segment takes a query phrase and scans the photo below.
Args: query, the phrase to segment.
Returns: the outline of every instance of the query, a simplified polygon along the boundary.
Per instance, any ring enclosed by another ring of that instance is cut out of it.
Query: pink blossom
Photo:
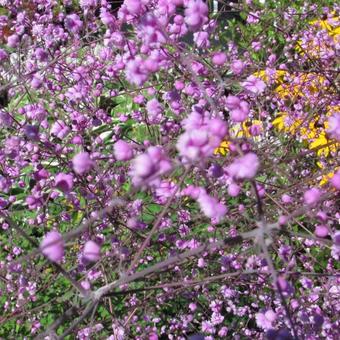
[[[133,149],[130,144],[122,140],[118,140],[114,145],[114,154],[115,158],[119,161],[127,161],[133,158]]]
[[[190,311],[193,312],[197,309],[197,307],[196,303],[190,303],[189,306]]]
[[[316,188],[312,188],[308,190],[304,193],[304,200],[305,204],[310,205],[315,205],[320,199],[322,194],[320,190]]]
[[[148,117],[151,124],[156,124],[160,123],[164,109],[163,107],[155,97],[147,102],[146,107],[148,113]]]
[[[126,7],[126,8],[130,14],[137,15],[141,13],[142,9],[142,1],[140,0],[125,0],[124,3],[124,4]]]
[[[329,233],[328,227],[325,225],[317,225],[314,232],[316,236],[322,238],[326,237]]]
[[[188,0],[186,5],[185,14],[185,23],[189,26],[191,30],[195,31],[197,30],[204,24],[208,21],[208,6],[201,0]]]
[[[143,60],[140,56],[136,56],[135,59],[130,60],[127,64],[126,67],[125,71],[126,77],[129,82],[138,86],[139,86],[143,85],[148,78],[148,72],[146,68]]]
[[[249,12],[249,14],[246,20],[248,24],[254,24],[259,22],[259,12]]]
[[[20,40],[18,35],[16,34],[14,34],[7,37],[7,46],[12,48],[16,48],[19,44]]]
[[[242,122],[247,119],[248,116],[250,111],[248,102],[241,100],[236,96],[229,95],[226,99],[225,103],[227,107],[231,112],[231,119],[236,122]]]
[[[225,103],[227,107],[229,110],[233,110],[239,108],[241,101],[237,96],[229,95],[226,99]]]
[[[189,161],[196,161],[212,155],[215,149],[219,146],[227,132],[227,125],[220,118],[210,119],[206,119],[196,112],[194,110],[184,122],[184,126],[186,130],[179,138],[176,145],[177,149],[182,157]]]
[[[328,131],[331,136],[337,140],[340,141],[340,113],[335,113],[335,114],[331,116],[328,120],[328,124],[329,126]]]
[[[234,122],[241,122],[245,121],[248,117],[250,111],[249,106],[249,104],[245,101],[241,101],[239,107],[232,110],[231,110],[230,114],[231,118]]]
[[[51,134],[56,136],[56,137],[60,139],[64,139],[69,133],[70,132],[70,128],[66,125],[64,121],[60,120],[57,120],[52,126],[51,131],[50,129]]]
[[[171,169],[171,164],[163,149],[160,147],[149,147],[146,153],[140,155],[133,159],[130,173],[132,177],[132,181],[135,186],[146,185],[154,185],[159,183],[159,176],[167,172]]]
[[[81,175],[90,171],[94,164],[94,163],[91,159],[89,154],[86,152],[81,152],[76,155],[72,158],[73,169],[76,173]]]
[[[39,48],[36,49],[34,53],[36,58],[37,58],[38,61],[43,62],[47,60],[48,60],[48,54],[45,49],[39,47]]]
[[[289,195],[285,194],[283,194],[281,198],[282,202],[287,204],[292,202],[293,201],[291,197]]]
[[[330,180],[331,184],[338,190],[340,190],[340,170],[338,170],[333,176]]]
[[[222,338],[226,338],[228,332],[228,328],[227,327],[223,327],[219,330],[218,335],[218,336]]]
[[[69,30],[74,33],[79,33],[83,25],[83,22],[82,22],[77,14],[74,13],[69,15],[65,18],[65,27]]]
[[[55,262],[60,262],[60,261],[64,255],[64,242],[60,233],[56,231],[52,231],[48,233],[47,233],[43,239],[40,245],[40,249],[43,255],[45,255],[50,261]]]
[[[258,78],[253,75],[250,75],[241,85],[247,90],[256,95],[260,94],[261,93],[265,90],[266,86],[266,85],[262,80]]]
[[[201,328],[202,332],[210,334],[214,334],[216,330],[212,323],[209,321],[202,321]]]
[[[208,48],[210,47],[209,34],[206,32],[204,31],[194,32],[194,41],[197,47],[200,48]]]
[[[55,180],[55,186],[62,191],[66,193],[70,192],[72,190],[73,186],[73,175],[71,174],[60,173],[56,175]]]
[[[84,257],[89,261],[94,262],[98,261],[100,258],[100,246],[95,242],[91,240],[89,241],[87,241],[84,246],[83,253]]]
[[[228,187],[228,194],[232,197],[237,197],[239,194],[241,189],[240,186],[234,183],[231,183]]]
[[[237,179],[249,179],[253,178],[256,174],[260,164],[257,155],[253,153],[249,153],[237,159],[233,161],[233,163],[228,166],[227,170],[230,176]]]
[[[221,203],[216,199],[210,196],[206,193],[202,192],[199,196],[197,200],[199,204],[202,211],[207,217],[216,219],[218,221],[222,219],[226,214],[227,213],[227,209],[225,205]]]
[[[107,9],[101,8],[100,14],[100,18],[103,24],[109,27],[114,28],[115,22],[116,24],[116,20],[115,18]]]
[[[234,60],[231,65],[231,69],[234,74],[236,75],[240,75],[243,71],[244,70],[246,65],[240,60]]]
[[[7,59],[8,58],[8,54],[7,53],[4,49],[0,48],[0,61],[3,61]]]
[[[212,59],[212,63],[217,66],[221,66],[226,62],[227,58],[226,54],[223,52],[217,52],[213,54]]]
[[[264,313],[257,313],[256,316],[256,322],[258,326],[259,327],[265,330],[267,330],[273,328],[273,323],[276,319],[276,315],[274,311],[272,310],[268,310]]]

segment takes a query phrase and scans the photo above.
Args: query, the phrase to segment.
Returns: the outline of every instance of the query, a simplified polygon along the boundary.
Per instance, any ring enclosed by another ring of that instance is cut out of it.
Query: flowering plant
[[[0,227],[0,307],[0,336],[5,338],[70,339],[225,339],[258,338],[279,339],[338,339],[340,233],[338,229],[340,177],[339,163],[340,121],[337,72],[340,41],[338,7],[335,2],[244,1],[212,11],[204,0],[125,0],[118,9],[113,0],[0,0]]]

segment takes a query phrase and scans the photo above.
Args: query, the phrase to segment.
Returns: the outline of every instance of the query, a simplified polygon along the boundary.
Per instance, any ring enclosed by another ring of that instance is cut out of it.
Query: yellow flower
[[[285,83],[282,76],[282,80],[280,86],[276,87],[275,91],[279,96],[280,98],[284,98],[288,97],[294,100],[297,96],[304,97],[306,92],[316,94],[320,92],[320,90],[326,90],[327,88],[325,85],[326,78],[318,74],[314,73],[308,73],[306,74],[291,75],[290,79],[287,79],[287,82]],[[291,85],[291,84],[297,76],[299,80],[299,84]],[[287,72],[283,75],[289,75]]]
[[[284,80],[284,76],[289,74],[288,73],[288,72],[284,70],[277,70],[276,73],[275,78],[276,76],[276,82],[281,84],[281,82],[282,84]]]
[[[285,128],[285,119],[287,115],[287,114],[281,112],[281,113],[279,112],[277,117],[272,121],[272,125],[279,131],[283,131]]]
[[[334,16],[324,20],[313,20],[309,22],[310,25],[315,26],[327,31],[330,36],[335,36],[340,34],[340,28],[339,17]],[[335,16],[336,12],[335,12],[330,13]]]
[[[279,112],[277,117],[272,121],[273,126],[279,131],[283,131],[287,133],[294,134],[297,132],[301,124],[301,120],[297,120],[293,121],[293,123],[289,125],[286,122],[287,117],[288,117],[287,113],[283,112]]]
[[[266,70],[262,70],[258,71],[252,74],[256,77],[259,78],[264,81],[267,82],[269,80],[267,75],[265,71]]]
[[[310,150],[316,149],[316,154],[321,157],[322,156],[327,157],[331,152],[335,152],[337,151],[338,143],[331,144],[332,142],[331,140],[327,139],[325,131],[321,131],[321,133],[317,136],[313,142],[309,144],[309,149],[312,149]]]
[[[314,26],[321,27],[319,28],[329,31],[327,32],[332,32],[333,30],[332,26],[329,24],[327,20],[313,20],[309,22],[309,24]]]
[[[331,172],[327,174],[322,176],[322,178],[320,182],[319,183],[320,186],[322,186],[328,183],[329,180],[334,176],[334,172]]]
[[[222,141],[219,147],[214,150],[214,154],[216,155],[219,154],[223,156],[224,156],[229,152],[229,148],[230,142],[223,140],[225,141]]]
[[[284,70],[275,70],[274,78],[275,82],[275,83],[280,84],[283,82],[283,79],[286,74],[288,74],[288,72]],[[261,70],[254,73],[253,74],[254,76],[261,79],[265,82],[267,83],[269,82],[269,78],[265,70]]]
[[[334,170],[322,176],[322,178],[320,182],[318,183],[322,186],[328,183],[330,179],[334,176],[335,172],[339,169],[339,166],[338,166],[334,168]],[[324,168],[323,166],[320,168]]]

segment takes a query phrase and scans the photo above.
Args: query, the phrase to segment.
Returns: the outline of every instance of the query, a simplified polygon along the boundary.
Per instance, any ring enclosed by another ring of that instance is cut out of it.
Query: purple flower
[[[292,202],[293,201],[291,197],[289,195],[285,194],[283,194],[281,198],[282,202],[286,204],[288,204]]]
[[[182,157],[183,157],[190,161],[197,161],[212,155],[214,151],[221,143],[227,132],[227,125],[221,120],[217,118],[213,119],[204,119],[197,111],[193,111],[186,120],[184,120],[183,124],[186,131],[180,136],[176,145],[177,149]]]
[[[195,31],[197,30],[204,24],[208,21],[208,6],[201,0],[189,0],[186,5],[185,14],[185,22],[189,27],[191,30]]]
[[[224,319],[224,316],[220,314],[221,313],[214,311],[216,312],[213,312],[211,317],[211,321],[213,325],[217,325],[222,323]]]
[[[209,35],[207,32],[203,31],[199,31],[199,32],[194,33],[194,41],[197,47],[200,48],[209,48],[210,46]]]
[[[55,186],[60,190],[65,193],[67,193],[71,191],[73,187],[73,175],[71,174],[60,173],[56,175],[55,180]]]
[[[202,321],[201,328],[202,332],[210,334],[214,334],[216,330],[215,329],[215,328],[210,321]]]
[[[340,170],[338,170],[332,177],[330,180],[331,184],[338,190],[340,190]]]
[[[32,88],[35,89],[39,89],[41,86],[43,82],[43,81],[40,75],[39,74],[35,74],[37,75],[34,75],[30,83]]]
[[[48,57],[48,53],[42,48],[37,48],[34,53],[36,58],[37,58],[38,61],[43,62],[47,61]]]
[[[125,6],[129,13],[134,15],[138,15],[141,13],[142,9],[142,4],[141,0],[125,0],[124,3]]]
[[[167,172],[171,169],[171,164],[163,149],[160,147],[149,147],[146,153],[140,155],[135,158],[132,162],[132,167],[130,173],[132,177],[132,181],[135,186],[148,185],[154,185],[159,183],[159,176]]]
[[[32,141],[39,141],[39,127],[32,125],[25,125],[24,129],[24,133],[27,138],[28,139]]]
[[[126,78],[129,82],[138,86],[140,86],[144,84],[148,78],[148,72],[144,64],[143,60],[140,56],[136,56],[135,59],[129,61],[126,66],[125,71]]]
[[[60,261],[64,255],[64,242],[62,236],[59,232],[55,231],[50,231],[52,232],[47,233],[43,239],[40,245],[40,250],[44,256],[46,256],[50,261],[55,262],[60,262]]]
[[[7,52],[3,49],[0,48],[0,61],[3,61],[7,59],[8,57],[8,56]]]
[[[254,24],[259,22],[259,16],[260,16],[259,12],[249,12],[249,14],[246,20],[248,24]]]
[[[237,96],[229,95],[226,99],[225,103],[227,107],[229,110],[233,110],[239,108],[241,101]]]
[[[239,194],[241,189],[240,186],[234,183],[231,183],[228,187],[228,194],[232,197],[237,197]]]
[[[227,58],[226,54],[223,52],[217,52],[213,54],[212,59],[212,63],[217,66],[221,66],[226,62]]]
[[[316,188],[312,188],[308,190],[304,193],[304,200],[305,204],[312,206],[316,204],[320,199],[322,194],[320,190]]]
[[[245,64],[240,60],[234,60],[231,65],[231,69],[234,74],[236,75],[240,75],[243,71],[245,68]]]
[[[83,24],[78,15],[73,13],[65,17],[65,27],[73,33],[79,33],[82,28]]]
[[[177,189],[177,187],[175,183],[167,181],[162,181],[156,189],[155,194],[158,203],[160,204],[164,204],[167,202],[168,198],[172,196],[175,192]]]
[[[221,203],[216,199],[210,196],[205,192],[201,192],[197,200],[199,204],[202,211],[207,217],[216,219],[218,221],[222,218],[224,217],[227,212],[227,209],[225,205]]]
[[[333,241],[336,246],[340,247],[340,231],[336,231],[332,237]]]
[[[328,124],[329,126],[328,131],[330,135],[338,141],[340,141],[340,113],[336,113],[328,119]]]
[[[230,176],[237,179],[249,179],[253,178],[256,174],[260,164],[257,155],[253,153],[249,153],[239,158],[235,159],[234,162],[227,167],[227,170]]]
[[[122,140],[118,140],[114,145],[114,154],[115,158],[119,161],[127,161],[133,158],[133,149],[130,144]]]
[[[79,3],[80,7],[84,8],[85,9],[89,8],[90,7],[95,7],[97,5],[97,1],[99,0],[80,0]]]
[[[138,32],[138,36],[147,46],[151,47],[157,46],[166,42],[166,37],[163,32],[163,30],[157,18],[153,15],[149,13],[145,15],[144,15],[141,20],[139,26]]]
[[[147,102],[146,107],[148,113],[148,117],[151,124],[159,124],[161,120],[162,116],[162,114],[164,110],[162,106],[156,98],[153,98]]]
[[[260,79],[252,75],[250,75],[241,85],[247,90],[256,95],[257,95],[261,93],[265,90],[266,86],[266,84]]]
[[[85,173],[90,171],[94,164],[90,157],[90,155],[86,152],[81,152],[76,155],[72,158],[73,169],[76,173],[81,175]]]
[[[114,28],[116,21],[114,16],[104,8],[101,8],[100,14],[100,18],[103,24],[109,27]]]
[[[329,233],[328,227],[325,225],[317,225],[314,232],[316,236],[322,238],[326,237]]]
[[[257,313],[256,316],[256,322],[258,326],[259,327],[265,330],[267,330],[273,328],[272,325],[272,324],[276,319],[276,315],[274,311],[272,310],[268,310],[264,313]]]
[[[87,241],[84,246],[83,253],[84,257],[89,261],[94,262],[98,261],[100,258],[100,246],[95,242],[91,240],[89,241]]]
[[[60,120],[57,120],[52,126],[50,131],[52,135],[53,135],[60,139],[64,139],[68,134],[70,132],[70,128],[66,125],[64,121]]]
[[[227,327],[223,327],[219,330],[218,335],[218,336],[222,338],[226,338],[228,332],[228,328]]]
[[[18,35],[17,34],[13,34],[13,35],[8,36],[7,41],[7,46],[13,48],[14,48],[18,47],[20,40]]]
[[[247,119],[248,116],[250,111],[248,102],[242,100],[242,101],[236,96],[229,95],[226,99],[225,104],[227,107],[231,112],[231,119],[236,122],[242,122]]]
[[[241,101],[239,107],[235,109],[233,109],[230,113],[231,119],[235,122],[241,122],[245,121],[248,117],[250,111],[249,106],[249,104],[245,101]]]

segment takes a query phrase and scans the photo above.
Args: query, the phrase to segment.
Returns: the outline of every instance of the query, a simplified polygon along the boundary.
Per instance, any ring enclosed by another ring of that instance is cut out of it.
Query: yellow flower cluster
[[[320,156],[328,157],[330,153],[338,151],[339,144],[334,141],[329,139],[326,132],[328,128],[328,123],[326,120],[323,124],[319,124],[318,118],[312,118],[309,123],[307,127],[303,126],[302,127],[303,121],[302,119],[297,119],[292,122],[292,124],[286,124],[286,120],[288,119],[288,115],[282,111],[273,121],[272,123],[277,130],[293,135],[299,133],[302,140],[307,142],[310,150],[315,150],[317,156],[322,157]],[[331,116],[330,112],[336,107],[332,107],[332,110],[330,108],[326,115],[327,116]]]

